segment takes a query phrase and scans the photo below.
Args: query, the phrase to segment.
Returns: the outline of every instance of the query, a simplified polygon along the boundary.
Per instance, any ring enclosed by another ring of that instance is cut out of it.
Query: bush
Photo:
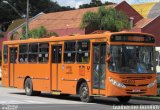
[[[59,35],[55,32],[50,32],[48,35],[49,37],[54,36],[58,37]]]
[[[40,28],[34,28],[36,29],[29,30],[28,37],[26,38],[26,33],[25,26],[23,26],[22,29],[22,33],[20,34],[17,32],[12,33],[12,35],[10,37],[11,40],[15,40],[14,39],[16,33],[18,37],[19,35],[21,40],[22,39],[35,38],[40,38],[54,36],[58,37],[59,35],[55,32],[51,32],[47,34],[47,31],[45,27],[43,26],[38,27]]]

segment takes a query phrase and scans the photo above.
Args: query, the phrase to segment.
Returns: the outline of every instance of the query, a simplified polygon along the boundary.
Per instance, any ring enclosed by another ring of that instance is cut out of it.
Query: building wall
[[[142,32],[150,33],[151,34],[155,35],[156,39],[156,46],[160,46],[160,16],[155,19],[150,23],[143,28],[142,27]]]
[[[48,30],[48,32],[55,32],[60,36],[70,35],[77,34],[85,34],[85,30],[84,29],[74,28],[68,28],[64,29],[60,29]]]
[[[128,17],[128,18],[133,17],[134,19],[134,24],[138,22],[140,20],[144,18],[134,9],[126,2],[124,1],[122,2],[115,7],[116,9],[124,12]]]
[[[142,32],[141,28],[134,28],[129,31],[131,32]]]

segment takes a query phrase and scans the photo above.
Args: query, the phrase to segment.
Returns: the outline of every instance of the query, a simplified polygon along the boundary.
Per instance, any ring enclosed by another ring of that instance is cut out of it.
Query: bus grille
[[[137,85],[129,84],[123,84],[126,86],[134,86],[138,87],[147,86],[149,84],[141,84]]]
[[[129,94],[142,94],[146,93],[147,90],[145,89],[141,89],[143,90],[136,91],[130,90],[126,90],[126,93]]]
[[[138,80],[142,80],[151,79],[153,77],[151,76],[122,76],[119,78],[125,79]]]
[[[146,92],[127,92],[127,94],[144,94]]]

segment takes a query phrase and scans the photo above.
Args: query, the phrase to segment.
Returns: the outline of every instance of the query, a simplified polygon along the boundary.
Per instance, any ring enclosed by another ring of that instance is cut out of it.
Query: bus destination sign
[[[145,43],[155,43],[155,41],[154,37],[146,35],[143,35],[139,34],[141,35],[130,34],[127,34],[123,35],[115,35],[111,36],[111,42],[130,42]]]

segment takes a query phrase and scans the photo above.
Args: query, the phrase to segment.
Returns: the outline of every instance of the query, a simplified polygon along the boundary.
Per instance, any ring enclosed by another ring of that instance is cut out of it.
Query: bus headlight
[[[109,81],[114,85],[121,88],[125,88],[127,87],[123,84],[117,81],[110,77],[109,76]]]
[[[153,80],[155,81],[147,85],[147,88],[150,88],[154,86],[157,82],[157,80]]]

